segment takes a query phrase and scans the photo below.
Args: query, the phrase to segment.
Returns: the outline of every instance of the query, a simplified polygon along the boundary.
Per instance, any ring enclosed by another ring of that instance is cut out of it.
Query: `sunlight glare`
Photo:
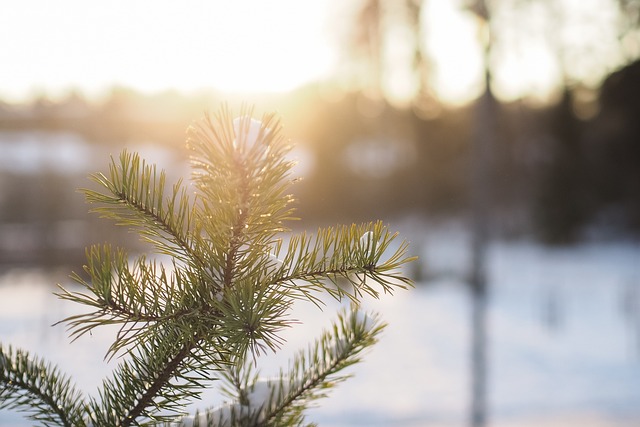
[[[482,89],[482,59],[476,36],[477,22],[472,14],[467,12],[461,13],[452,2],[444,1],[426,2],[426,43],[435,65],[433,77],[433,86],[439,98],[447,102],[455,104],[462,104],[476,97]]]
[[[501,100],[509,102],[527,95],[539,101],[546,101],[551,97],[560,83],[560,74],[556,60],[548,49],[531,39],[527,45],[526,51],[519,52],[515,55],[509,55],[501,58],[500,67],[493,67],[493,88],[496,94]]]
[[[276,0],[265,2],[255,0],[221,1],[188,0],[179,4],[170,1],[144,2],[129,2],[122,0],[95,3],[78,0],[63,0],[56,2],[25,0],[5,8],[0,18],[0,52],[3,57],[2,78],[0,82],[0,96],[9,98],[35,91],[44,91],[55,94],[73,88],[94,94],[114,85],[129,86],[142,91],[174,89],[186,91],[209,88],[227,92],[242,91],[286,91],[308,82],[325,77],[333,66],[334,55],[326,37],[327,0],[309,3],[292,0]]]

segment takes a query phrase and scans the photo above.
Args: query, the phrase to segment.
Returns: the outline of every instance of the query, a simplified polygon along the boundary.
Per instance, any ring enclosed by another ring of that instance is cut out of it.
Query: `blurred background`
[[[49,326],[77,309],[61,303],[50,293],[84,262],[84,246],[107,240],[141,249],[135,237],[90,213],[78,189],[91,185],[86,175],[106,169],[110,157],[126,146],[167,170],[171,178],[188,177],[188,158],[184,145],[188,126],[227,102],[236,112],[243,103],[255,105],[257,115],[277,110],[295,147],[296,174],[305,178],[293,187],[302,221],[291,226],[313,230],[318,225],[382,219],[411,241],[411,252],[421,258],[406,271],[416,280],[416,290],[370,303],[390,324],[382,341],[354,371],[355,378],[342,385],[310,415],[323,426],[640,426],[640,0],[316,0],[140,2],[28,1],[0,3],[0,340],[44,355],[75,375],[83,388],[92,393],[111,367],[101,361],[110,337],[95,335],[70,345],[63,328]],[[287,344],[298,349],[327,322],[328,315],[301,313],[310,329],[291,333]],[[0,410],[0,425],[30,425],[14,412]]]

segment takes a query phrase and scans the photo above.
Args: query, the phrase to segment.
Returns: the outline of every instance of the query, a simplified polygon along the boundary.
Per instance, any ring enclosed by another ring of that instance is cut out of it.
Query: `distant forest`
[[[542,106],[523,101],[499,104],[497,137],[490,149],[492,226],[496,233],[506,236],[532,235],[543,241],[558,244],[575,242],[594,232],[617,237],[640,237],[640,62],[635,62],[608,76],[596,96],[585,97],[582,88],[567,88],[554,104]],[[286,125],[282,132],[306,153],[303,160],[305,178],[294,186],[302,218],[318,223],[347,219],[386,219],[415,215],[428,219],[460,218],[468,214],[470,194],[470,142],[474,104],[455,109],[440,106],[429,118],[410,109],[396,109],[382,100],[371,100],[361,93],[327,94],[320,86],[308,86],[292,94],[244,100],[257,105],[256,112],[277,110]],[[144,95],[119,87],[101,102],[90,102],[77,93],[55,103],[43,98],[26,105],[0,104],[0,134],[35,131],[75,133],[88,143],[112,148],[113,154],[132,143],[149,142],[175,150],[185,157],[186,128],[207,111],[215,112],[226,99],[214,94],[187,96],[169,92],[156,95]],[[34,222],[46,227],[47,221],[85,218],[87,206],[77,199],[76,188],[88,185],[83,177],[50,176],[50,171],[36,176],[0,171],[0,224],[13,225]],[[32,202],[24,202],[26,193],[41,194]],[[92,167],[104,168],[109,160],[105,158],[103,164]]]

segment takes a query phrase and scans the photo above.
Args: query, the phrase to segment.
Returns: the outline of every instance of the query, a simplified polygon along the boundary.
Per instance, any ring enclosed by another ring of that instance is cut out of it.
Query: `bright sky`
[[[74,87],[95,95],[114,83],[130,86],[143,91],[157,91],[169,87],[188,91],[209,86],[228,91],[282,91],[327,75],[331,69],[335,58],[326,33],[327,1],[270,0],[266,1],[236,0],[232,1],[190,0],[178,2],[165,0],[145,1],[118,0],[100,1],[74,0],[22,0],[13,2],[4,2],[0,7],[0,97],[14,99],[44,92],[54,95]]]
[[[119,0],[99,1],[77,0],[22,0],[0,3],[0,99],[19,100],[43,94],[54,97],[63,96],[71,89],[78,89],[91,96],[99,96],[116,84],[147,92],[175,89],[188,92],[204,88],[214,88],[224,92],[284,92],[306,83],[328,77],[338,68],[337,35],[346,26],[336,8],[345,5],[338,0],[186,0],[179,2],[167,0]],[[477,20],[470,12],[460,12],[460,1],[438,0],[425,2],[426,45],[433,62],[432,81],[439,98],[449,102],[465,102],[477,96],[482,87],[480,54],[477,44]],[[509,49],[495,52],[495,60],[500,61],[494,72],[496,92],[504,99],[512,99],[528,92],[544,97],[559,81],[560,71],[549,47],[549,37],[586,38],[577,24],[592,23],[587,19],[567,26],[567,33],[546,31],[544,25],[553,31],[553,23],[545,15],[538,13],[532,1],[531,10],[517,16],[495,16],[497,20],[513,24],[514,36],[505,37],[500,45]],[[392,66],[386,75],[385,89],[394,97],[410,96],[416,87],[408,71]],[[406,43],[406,34],[396,33],[389,43],[391,65],[413,55]],[[578,68],[592,72],[605,63],[602,55],[612,51],[610,43],[602,42],[600,55],[589,46],[589,54],[580,56],[585,63]],[[576,11],[596,12],[606,20],[607,0],[565,0],[565,4],[576,3]],[[615,35],[599,31],[603,40],[615,39]],[[526,25],[530,25],[526,38],[519,33]],[[589,31],[598,30],[591,25]]]

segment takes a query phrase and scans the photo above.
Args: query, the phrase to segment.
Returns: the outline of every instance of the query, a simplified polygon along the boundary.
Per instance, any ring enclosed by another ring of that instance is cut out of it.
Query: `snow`
[[[92,153],[89,145],[78,135],[66,132],[16,131],[0,131],[0,170],[14,173],[35,174],[47,170],[64,175],[78,173],[84,173]]]
[[[200,425],[206,425],[208,419],[217,420],[220,426],[231,426],[235,417],[249,414],[261,408],[265,408],[270,403],[272,392],[276,398],[280,393],[285,394],[289,391],[289,383],[281,384],[279,380],[262,378],[256,381],[249,389],[246,396],[248,401],[248,405],[242,405],[238,403],[225,403],[207,412],[203,412],[199,414],[198,419]],[[195,423],[196,415],[184,417],[181,421],[183,427],[192,427]],[[260,413],[257,420],[260,422],[264,421],[264,414]]]
[[[207,420],[210,419],[215,420],[220,427],[227,426],[231,426],[234,417],[244,413],[244,408],[238,404],[230,404],[226,405],[222,405],[208,413],[203,411],[198,417],[199,426],[207,426]],[[181,419],[180,427],[191,427],[195,424],[196,416],[188,416]]]
[[[489,253],[488,358],[488,416],[491,427],[571,426],[604,427],[640,425],[640,244],[631,242],[603,242],[553,249],[525,241],[492,243]],[[454,274],[446,274],[409,291],[399,291],[393,296],[383,295],[381,301],[367,300],[360,307],[367,312],[376,311],[387,324],[378,344],[362,356],[364,361],[348,370],[356,376],[339,385],[308,414],[308,420],[324,427],[383,426],[466,426],[469,403],[470,295],[467,288]],[[102,360],[114,330],[95,331],[70,345],[63,326],[49,327],[59,319],[78,312],[78,308],[51,295],[56,280],[43,271],[17,270],[0,277],[0,342],[28,349],[52,361],[74,377],[80,388],[96,397],[99,384],[114,366]],[[297,304],[292,315],[304,323],[282,332],[287,341],[280,355],[261,356],[257,362],[263,378],[274,378],[295,352],[306,347],[333,320],[340,305],[328,298],[323,312],[311,304]],[[450,255],[441,265],[448,272],[457,268],[464,273],[466,256],[459,238],[446,238],[446,233],[414,248],[424,259],[438,259],[429,250]],[[227,412],[216,390],[204,392],[203,401],[188,407],[192,410],[214,407]],[[0,425],[31,426],[16,412],[4,410],[0,412]],[[254,404],[264,397],[268,380],[258,383],[252,397]]]
[[[273,254],[270,253],[268,256],[268,259],[265,266],[264,272],[261,278],[261,280],[265,278],[269,277],[273,275],[280,270],[283,266],[283,261],[278,258]]]
[[[360,245],[364,250],[366,255],[369,256],[375,251],[375,247],[374,236],[372,231],[368,231],[361,236],[360,241]]]
[[[248,116],[242,116],[234,119],[233,121],[233,125],[236,138],[234,141],[234,146],[244,152],[247,152],[253,149],[259,141],[263,141],[265,137],[270,131],[268,128],[262,129],[262,122]],[[266,150],[267,146],[263,144],[261,150]]]
[[[293,382],[294,383],[285,382],[281,383],[279,379],[263,378],[259,378],[250,388],[247,397],[250,407],[255,408],[266,407],[270,402],[272,393],[275,398],[281,395],[286,395],[289,391],[291,384],[297,385],[299,383]]]
[[[105,165],[105,159],[112,155],[114,148],[119,151],[118,147],[89,143],[80,135],[71,132],[33,131],[0,131],[0,173],[7,173],[27,175],[34,175],[41,174],[46,171],[62,176],[83,175],[98,168],[103,169]],[[175,175],[179,177],[188,165],[180,156],[176,156],[175,149],[160,146],[150,141],[128,142],[127,149],[131,152],[138,152],[149,164],[156,163],[169,172],[170,177]]]
[[[356,314],[356,318],[358,322],[358,324],[362,325],[364,332],[370,332],[377,323],[375,317],[368,313],[362,310],[358,310]]]

